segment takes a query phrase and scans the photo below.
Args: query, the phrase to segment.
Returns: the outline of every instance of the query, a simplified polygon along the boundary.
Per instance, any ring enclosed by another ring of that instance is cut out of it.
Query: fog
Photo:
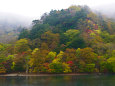
[[[1,30],[4,31],[8,31],[16,29],[19,27],[24,27],[28,28],[31,24],[32,18],[28,17],[15,14],[12,13],[0,12],[0,32]]]
[[[30,22],[31,18],[24,16],[22,16],[10,13],[0,12],[0,24],[3,23],[7,23],[17,25],[19,26],[22,25],[26,26],[30,24]]]
[[[43,13],[48,12],[53,9],[55,10],[56,8],[56,10],[65,9],[72,5],[87,5],[93,10],[95,10],[101,12],[103,14],[108,16],[109,17],[115,18],[115,9],[114,11],[115,7],[115,0],[0,0],[0,30],[4,24],[10,25],[21,26],[19,25],[23,26],[27,26],[31,24],[32,20],[37,19],[39,19]]]
[[[108,16],[106,17],[114,18],[115,20],[115,9],[114,11],[115,7],[115,3],[110,3],[112,4],[101,5],[97,7],[93,7],[90,9],[95,10],[103,14],[104,15]]]

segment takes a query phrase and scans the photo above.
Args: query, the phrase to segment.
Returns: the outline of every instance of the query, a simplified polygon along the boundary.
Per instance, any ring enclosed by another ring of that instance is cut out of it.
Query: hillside
[[[93,12],[92,12],[88,6],[72,6],[67,9],[57,10],[51,10],[50,13],[44,13],[40,20],[33,20],[31,30],[25,29],[22,30],[19,35],[18,39],[15,43],[11,44],[5,44],[5,45],[1,43],[0,48],[0,67],[1,67],[0,71],[1,73],[12,72],[28,72],[33,73],[37,72],[44,73],[65,73],[76,72],[74,73],[83,72],[90,72],[88,73],[96,72],[115,73],[115,24],[114,20]]]

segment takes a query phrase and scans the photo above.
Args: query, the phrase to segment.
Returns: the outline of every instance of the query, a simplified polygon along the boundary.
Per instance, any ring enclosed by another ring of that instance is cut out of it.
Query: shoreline
[[[56,73],[58,74],[53,73],[55,74],[45,73],[28,73],[30,74],[22,73],[10,73],[8,74],[0,74],[0,77],[5,76],[73,76],[86,75],[106,75],[110,74],[115,75],[115,73],[68,73],[62,74],[64,73],[60,74]]]
[[[17,73],[13,73],[9,74],[1,74],[0,76],[62,76],[67,75],[68,76],[81,75],[88,75],[90,74],[84,73],[76,73],[64,74],[32,74],[20,73],[21,74]]]

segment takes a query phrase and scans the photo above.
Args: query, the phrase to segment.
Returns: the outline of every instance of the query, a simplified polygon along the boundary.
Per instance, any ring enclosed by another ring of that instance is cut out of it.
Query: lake
[[[4,76],[0,77],[0,86],[115,86],[115,75],[75,75],[71,76],[73,75],[69,76],[71,75],[68,75],[64,76],[11,76],[13,77],[9,76]]]

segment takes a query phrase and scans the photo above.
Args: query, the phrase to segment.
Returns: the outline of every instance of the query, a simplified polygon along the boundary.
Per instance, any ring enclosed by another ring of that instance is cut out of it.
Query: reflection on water
[[[115,75],[100,75],[102,76],[94,75],[82,75],[78,76],[24,76],[8,77],[0,77],[0,86],[115,86]]]

